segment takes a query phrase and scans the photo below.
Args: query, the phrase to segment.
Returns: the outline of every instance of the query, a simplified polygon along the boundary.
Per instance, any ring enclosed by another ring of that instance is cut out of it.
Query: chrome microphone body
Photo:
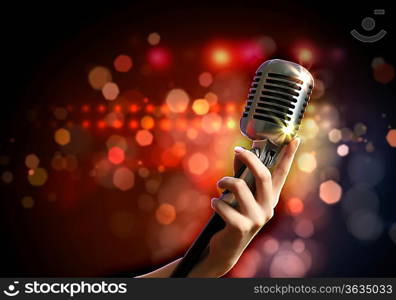
[[[242,134],[251,139],[253,143],[251,151],[270,169],[274,167],[283,147],[290,142],[297,133],[312,91],[314,82],[311,74],[303,67],[295,63],[278,59],[274,59],[265,62],[257,69],[250,88],[245,108],[240,121],[240,126]],[[218,214],[214,213],[205,227],[188,250],[173,272],[171,277],[186,277],[191,270],[207,253],[210,240],[214,234],[224,228],[225,223]],[[235,177],[243,179],[254,194],[255,184],[254,176],[246,166],[242,166],[236,173]],[[226,189],[219,198],[235,208],[238,204],[233,194]]]

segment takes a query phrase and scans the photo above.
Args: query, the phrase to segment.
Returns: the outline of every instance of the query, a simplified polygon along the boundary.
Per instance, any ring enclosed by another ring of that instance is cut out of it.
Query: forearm
[[[160,268],[149,273],[138,276],[135,277],[137,278],[165,278],[170,277],[171,274],[177,265],[180,260],[181,259],[178,259]]]
[[[213,278],[222,276],[227,271],[223,268],[219,268],[216,264],[211,263],[207,257],[206,257],[196,265],[191,271],[187,277],[211,277]],[[180,258],[160,268],[149,273],[138,276],[135,278],[166,278],[170,276],[177,265],[180,262],[181,258]]]

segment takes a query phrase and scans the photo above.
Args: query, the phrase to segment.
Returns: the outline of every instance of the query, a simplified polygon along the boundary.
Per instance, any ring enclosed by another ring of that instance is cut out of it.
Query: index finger
[[[276,200],[279,196],[282,188],[285,182],[289,172],[296,152],[300,143],[300,138],[296,138],[289,143],[286,147],[284,152],[277,166],[273,172],[272,178],[273,186],[273,190],[276,196]]]

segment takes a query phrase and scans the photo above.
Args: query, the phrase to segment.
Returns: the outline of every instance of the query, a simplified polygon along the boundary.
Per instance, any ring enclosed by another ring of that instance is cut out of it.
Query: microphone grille
[[[264,63],[256,72],[252,84],[249,91],[245,109],[242,116],[242,120],[256,120],[256,124],[262,122],[262,124],[266,124],[265,129],[267,131],[276,127],[281,128],[292,128],[294,133],[298,130],[310,97],[313,87],[313,79],[309,72],[302,67],[294,63],[281,60],[274,60]],[[255,125],[255,130],[248,135],[256,135],[258,127],[263,127]],[[244,133],[247,133],[245,129],[241,127]],[[243,124],[248,124],[244,121]]]

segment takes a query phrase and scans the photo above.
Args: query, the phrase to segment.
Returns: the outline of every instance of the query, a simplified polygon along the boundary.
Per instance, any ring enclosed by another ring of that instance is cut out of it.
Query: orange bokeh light
[[[292,197],[294,198],[290,198],[287,202],[287,206],[288,212],[290,215],[296,215],[300,214],[303,210],[304,209],[304,205],[301,199],[300,199],[296,197]]]
[[[202,120],[202,129],[209,134],[217,132],[221,129],[222,123],[222,117],[215,113],[210,113],[206,115],[205,115]]]
[[[172,89],[168,94],[166,98],[166,103],[171,112],[177,113],[181,113],[184,112],[187,108],[190,99],[188,95],[184,90],[180,89]]]
[[[298,54],[298,58],[301,63],[304,63],[311,62],[313,58],[313,54],[311,50],[307,48],[303,48],[299,50]]]
[[[295,58],[298,63],[306,67],[310,68],[315,61],[317,60],[318,52],[316,46],[309,41],[301,41],[292,49]]]
[[[228,113],[232,113],[236,111],[236,108],[234,103],[227,103],[226,106],[226,112]]]
[[[341,198],[342,193],[342,189],[340,185],[334,181],[333,180],[329,180],[322,183],[321,183],[319,191],[320,199],[321,197],[322,201],[328,204],[333,204],[338,202]]]
[[[57,129],[54,135],[55,142],[62,146],[64,146],[71,142],[71,136],[70,131],[64,128]]]
[[[118,129],[122,127],[123,127],[123,122],[121,120],[117,119],[113,121],[112,126],[113,127],[117,129]]]
[[[141,120],[141,127],[145,129],[151,129],[153,128],[155,124],[154,119],[150,116],[144,116]]]
[[[175,120],[175,127],[179,130],[186,130],[188,125],[187,120],[184,118],[179,118]]]
[[[141,146],[146,146],[150,145],[153,141],[153,135],[150,131],[143,129],[145,130],[139,130],[136,135],[136,139],[137,143]]]
[[[162,203],[156,210],[155,215],[158,222],[163,225],[168,225],[172,223],[176,218],[176,210],[174,206],[170,204],[166,203]]]
[[[205,172],[206,172],[209,167],[209,161],[206,155],[202,154],[204,153],[195,153],[189,157],[188,162],[188,168],[191,173],[195,175],[201,175]]]
[[[223,48],[216,48],[212,53],[212,59],[215,64],[219,66],[224,66],[229,64],[231,60],[231,57],[230,52]]]
[[[205,99],[198,99],[194,101],[193,104],[192,108],[194,112],[198,115],[203,115],[207,113],[208,113],[209,109],[209,104],[207,100]]]
[[[162,120],[161,118],[159,125],[162,130],[166,131],[170,130],[172,126],[171,125],[171,121],[169,119],[163,118]]]
[[[313,172],[316,168],[317,167],[317,163],[315,153],[309,153],[305,152],[305,153],[300,154],[297,160],[297,165],[301,171],[308,173],[309,173]]]
[[[214,113],[219,113],[220,111],[220,105],[218,103],[214,103],[216,104],[211,105],[210,111]]]
[[[388,142],[391,147],[396,147],[396,129],[390,129],[386,136],[387,143]]]

